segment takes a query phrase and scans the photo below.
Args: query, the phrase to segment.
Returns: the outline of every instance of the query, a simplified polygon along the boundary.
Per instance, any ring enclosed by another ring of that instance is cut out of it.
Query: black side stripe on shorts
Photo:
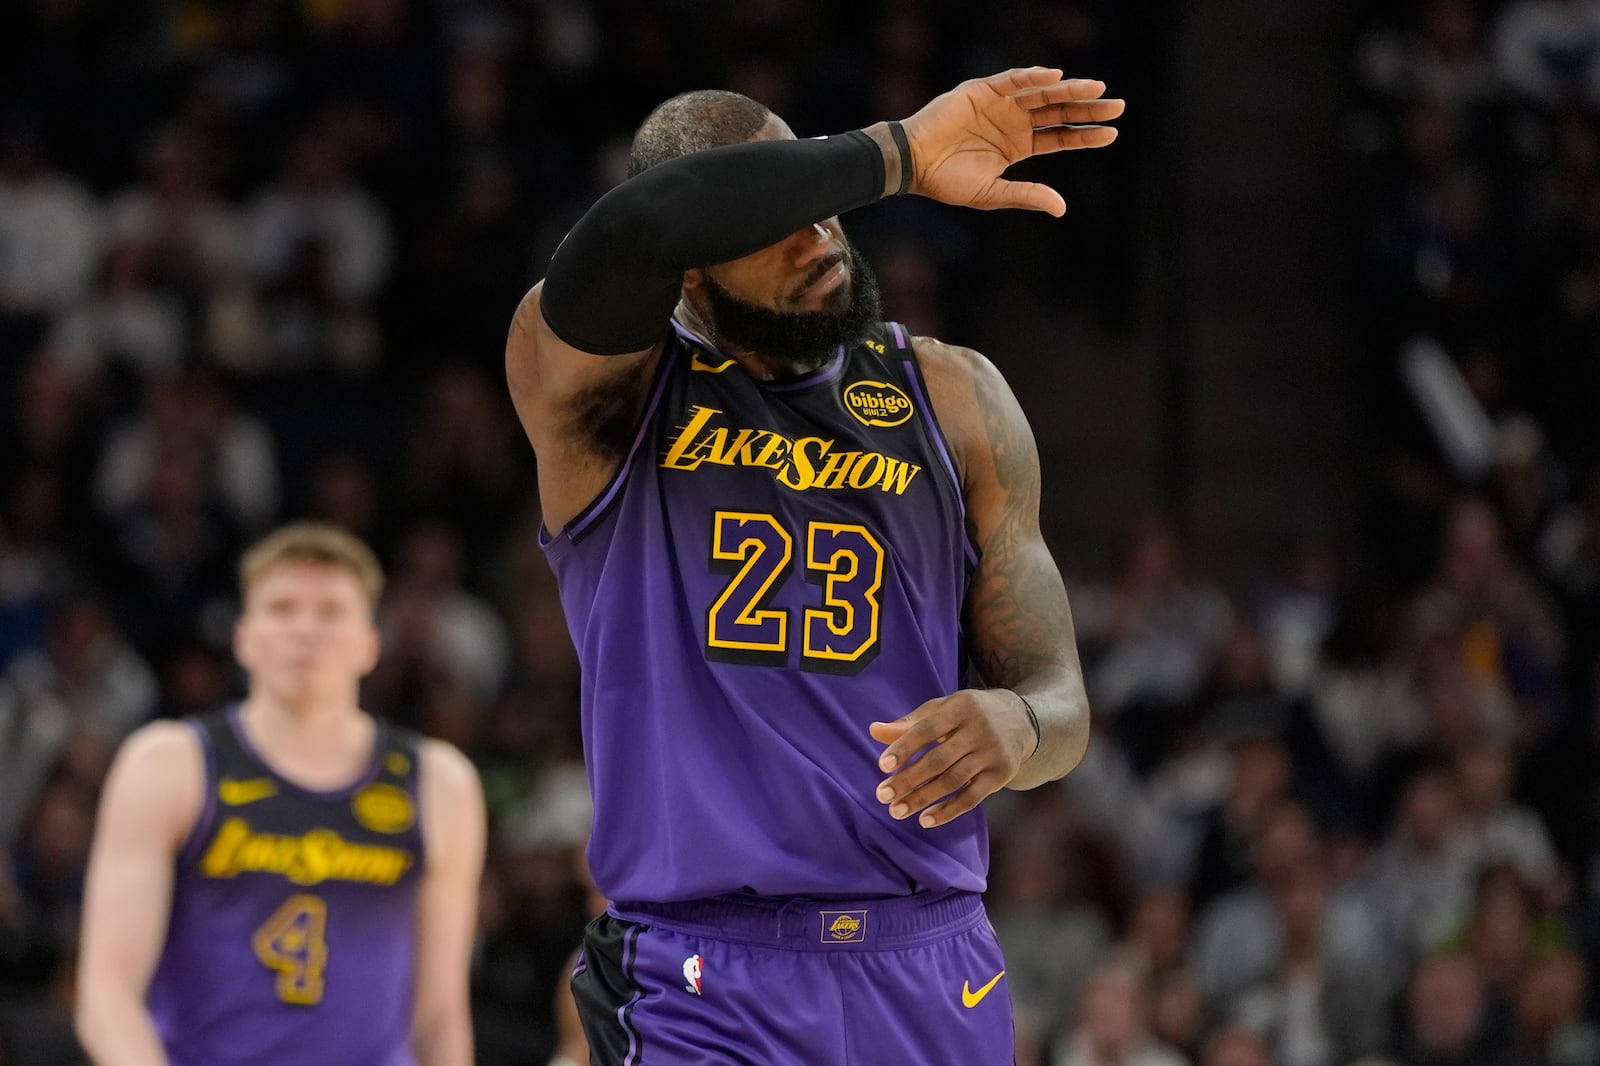
[[[634,971],[637,960],[637,945],[645,926],[634,926],[624,946],[624,969],[628,980],[636,991],[619,1012],[620,1026],[631,1040],[631,1054],[627,1061],[628,1066],[639,1066],[643,1059],[643,1035],[632,1024],[632,1016],[634,1009],[643,996],[644,991],[635,978]]]
[[[632,1024],[632,1011],[645,992],[635,977],[638,939],[648,927],[622,921],[609,915],[602,915],[591,922],[585,933],[583,951],[584,964],[574,970],[571,981],[574,997],[591,1051],[591,1066],[639,1066],[643,1049],[643,1036]]]

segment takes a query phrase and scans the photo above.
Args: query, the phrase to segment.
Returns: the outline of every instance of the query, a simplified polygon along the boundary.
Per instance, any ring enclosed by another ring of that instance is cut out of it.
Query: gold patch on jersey
[[[277,782],[270,778],[262,777],[243,780],[224,778],[219,781],[217,791],[218,797],[224,805],[237,806],[249,804],[276,795],[278,791]]]
[[[375,832],[388,833],[398,833],[410,828],[415,820],[414,806],[408,794],[398,787],[381,782],[367,786],[352,798],[352,811],[358,822],[365,827]]]
[[[399,752],[391,752],[386,755],[384,764],[387,771],[396,776],[404,776],[409,772],[411,765],[409,757]]]
[[[869,427],[890,428],[906,423],[914,413],[914,406],[904,392],[894,384],[879,381],[861,380],[852,383],[844,389],[843,395],[847,409],[856,420]]]

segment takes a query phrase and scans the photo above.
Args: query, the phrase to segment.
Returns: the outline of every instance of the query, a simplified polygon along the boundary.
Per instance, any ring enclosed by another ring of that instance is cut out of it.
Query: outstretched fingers
[[[978,80],[983,84],[1003,95],[1011,96],[1028,90],[1059,83],[1063,72],[1057,68],[1030,67],[1028,68],[1015,68]]]
[[[1039,155],[1062,151],[1105,147],[1116,139],[1118,132],[1115,127],[1090,125],[1086,126],[1059,126],[1035,130],[1033,136],[1032,155]]]
[[[1041,84],[1035,83],[1019,89],[1009,94],[1019,105],[1032,109],[1047,105],[1099,99],[1105,94],[1106,83],[1097,79],[1064,79]]]
[[[1120,99],[1096,100],[1055,104],[1038,107],[1030,111],[1030,118],[1034,129],[1070,124],[1098,123],[1112,120],[1122,116],[1126,103]]]

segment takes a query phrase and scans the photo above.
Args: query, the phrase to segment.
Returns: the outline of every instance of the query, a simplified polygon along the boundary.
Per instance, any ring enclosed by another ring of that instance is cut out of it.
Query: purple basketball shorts
[[[837,901],[732,897],[678,903],[617,905],[589,925],[572,987],[597,1066],[1012,1066],[1014,1047],[1013,1023],[1001,951],[977,894],[944,893],[889,899]]]

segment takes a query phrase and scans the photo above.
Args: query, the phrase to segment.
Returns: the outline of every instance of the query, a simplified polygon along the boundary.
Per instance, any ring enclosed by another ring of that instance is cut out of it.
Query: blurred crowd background
[[[365,694],[369,708],[461,746],[483,773],[493,831],[473,983],[480,1063],[543,1066],[555,1052],[557,987],[593,901],[579,857],[589,815],[577,734],[576,663],[540,549],[533,461],[504,392],[501,345],[514,306],[583,207],[619,179],[630,131],[657,101],[684,88],[734,87],[775,108],[802,137],[906,115],[961,78],[1038,62],[1105,79],[1131,103],[1122,141],[1107,152],[1028,165],[1068,195],[1067,222],[970,215],[915,201],[886,204],[845,221],[880,273],[889,313],[919,331],[982,347],[1014,380],[1042,441],[1046,532],[1067,573],[1097,728],[1086,763],[1059,786],[996,797],[990,908],[1007,952],[1022,1066],[1600,1065],[1600,92],[1600,1],[1424,0],[1343,5],[1328,54],[1338,118],[1319,173],[1339,191],[1338,242],[1298,250],[1337,269],[1326,296],[1354,358],[1291,372],[1339,376],[1357,400],[1338,523],[1305,523],[1246,561],[1192,535],[1210,486],[1168,476],[1153,494],[1075,497],[1082,471],[1110,467],[1106,449],[1074,448],[1057,430],[1095,402],[1094,379],[1175,338],[1171,238],[1187,99],[1178,59],[1199,11],[1223,6],[1039,0],[989,6],[880,0],[12,0],[0,6],[0,1030],[5,1066],[78,1063],[69,1024],[77,912],[97,792],[114,746],[143,721],[214,710],[241,691],[229,649],[238,551],[279,521],[308,515],[345,525],[376,546],[392,578],[380,615],[387,651]],[[1156,359],[1146,385],[1176,425],[1228,411],[1229,395],[1187,402],[1183,365]],[[1071,344],[1038,327],[1027,308],[1075,322]],[[1234,0],[1239,41],[1270,7]],[[1260,321],[1296,359],[1296,321]],[[1279,391],[1286,410],[1312,410],[1310,386]],[[1289,64],[1263,98],[1315,76]],[[1268,489],[1223,488],[1274,510]]]

